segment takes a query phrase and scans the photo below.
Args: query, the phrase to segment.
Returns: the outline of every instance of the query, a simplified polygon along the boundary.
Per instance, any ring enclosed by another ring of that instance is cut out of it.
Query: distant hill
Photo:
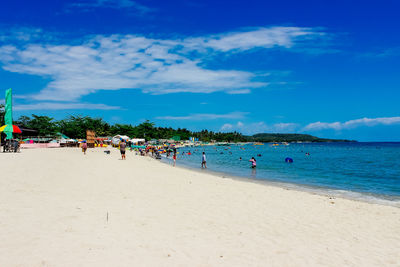
[[[297,141],[306,142],[355,142],[354,140],[332,139],[321,138],[314,136],[306,134],[290,134],[270,133],[261,133],[250,136],[249,135],[249,140],[250,140],[254,142],[299,142]]]

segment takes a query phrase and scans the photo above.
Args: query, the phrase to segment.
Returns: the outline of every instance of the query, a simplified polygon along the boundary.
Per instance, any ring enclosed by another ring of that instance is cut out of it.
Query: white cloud
[[[232,130],[234,126],[233,125],[229,123],[226,123],[222,125],[220,129],[220,131],[227,132]]]
[[[320,121],[308,124],[303,129],[303,131],[315,131],[329,129],[339,130],[356,128],[362,126],[366,126],[370,127],[378,125],[385,125],[400,124],[400,117],[382,117],[380,118],[364,118],[346,121],[347,122],[334,122],[330,123],[324,122],[320,122]]]
[[[250,30],[238,32],[231,32],[222,34],[206,36],[206,37],[191,38],[186,40],[188,48],[201,50],[205,48],[210,48],[219,51],[226,52],[234,50],[243,51],[259,47],[264,48],[282,47],[289,48],[307,39],[313,39],[320,38],[326,34],[318,31],[312,28],[290,27],[271,27],[267,28],[261,27]]]
[[[42,103],[28,104],[17,104],[13,106],[13,110],[17,111],[34,110],[69,110],[67,109],[75,110],[79,109],[92,110],[114,110],[121,109],[120,107],[116,106],[111,106],[103,104],[81,103],[64,103],[44,102],[40,102]]]
[[[32,43],[21,46],[5,45],[0,47],[0,61],[4,70],[12,72],[42,76],[53,80],[38,93],[28,96],[34,99],[66,101],[78,99],[82,96],[101,90],[118,90],[122,88],[137,89],[147,93],[162,94],[182,92],[201,93],[224,92],[232,94],[243,94],[250,93],[252,89],[265,87],[268,85],[266,73],[255,73],[238,70],[217,70],[204,68],[204,59],[214,52],[225,53],[232,51],[242,51],[257,47],[269,48],[277,46],[287,48],[295,47],[297,43],[302,44],[308,39],[318,38],[324,34],[310,28],[288,27],[270,27],[203,37],[180,39],[155,39],[134,35],[95,36],[82,42],[78,45],[60,44],[56,45]],[[190,56],[190,51],[198,50],[196,59]]]
[[[226,123],[221,126],[219,130],[225,132],[236,131],[240,132],[244,134],[252,134],[268,132],[271,133],[285,133],[308,132],[330,129],[337,130],[337,131],[345,129],[352,129],[363,126],[370,127],[381,125],[389,125],[400,124],[400,117],[383,117],[379,118],[363,118],[354,120],[350,120],[345,122],[334,122],[330,123],[322,122],[316,122],[310,123],[303,127],[297,123],[283,123],[267,124],[263,122],[244,123],[239,121],[235,124],[230,123]]]
[[[166,116],[156,117],[156,119],[163,120],[194,120],[203,121],[207,120],[226,119],[238,119],[243,118],[249,113],[247,112],[230,112],[232,113],[222,114],[215,114],[203,113],[191,114],[187,116]]]
[[[299,125],[295,123],[278,123],[269,125],[263,122],[245,123],[239,121],[235,124],[231,124],[227,123],[223,125],[220,129],[220,131],[226,132],[235,131],[250,135],[258,133],[270,132],[275,133],[287,133],[294,132],[298,129]]]
[[[322,122],[316,122],[310,123],[303,127],[297,123],[283,123],[267,124],[263,122],[244,123],[239,120],[236,124],[228,123],[223,124],[219,130],[225,132],[236,131],[240,132],[244,134],[252,134],[268,132],[271,133],[285,133],[308,132],[330,129],[336,130],[351,129],[364,126],[369,127],[380,125],[387,125],[400,124],[400,117],[383,117],[379,118],[364,118],[346,121],[347,122],[334,122],[330,123]]]

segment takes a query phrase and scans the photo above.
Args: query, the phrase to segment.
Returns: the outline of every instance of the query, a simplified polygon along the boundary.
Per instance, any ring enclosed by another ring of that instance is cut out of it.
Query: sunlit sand
[[[147,157],[134,156],[134,152],[127,152],[127,161],[122,161],[117,150],[111,149],[111,155],[104,154],[102,149],[89,149],[86,156],[77,148],[56,149],[27,149],[15,154],[0,153],[1,178],[0,187],[0,266],[316,266],[399,266],[400,252],[400,208],[323,196],[238,180],[226,179],[203,172],[198,172],[170,166]]]

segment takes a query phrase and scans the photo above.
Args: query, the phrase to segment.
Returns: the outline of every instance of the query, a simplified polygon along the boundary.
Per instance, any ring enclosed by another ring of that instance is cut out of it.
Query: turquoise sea
[[[177,165],[200,169],[202,151],[206,153],[208,170],[232,176],[268,182],[283,183],[287,186],[301,187],[310,190],[316,190],[331,194],[344,195],[352,197],[374,199],[400,203],[400,143],[376,143],[353,142],[349,143],[306,143],[274,146],[270,144],[258,145],[248,144],[244,145],[188,147],[179,149]],[[257,161],[257,169],[251,169],[250,157],[255,157]],[[294,163],[286,163],[284,159],[288,157],[292,158]],[[191,155],[186,154],[190,151]]]

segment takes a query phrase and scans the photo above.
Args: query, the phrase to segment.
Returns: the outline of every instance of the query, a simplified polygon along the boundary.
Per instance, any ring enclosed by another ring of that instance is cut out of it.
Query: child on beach
[[[202,168],[207,168],[206,163],[206,156],[204,151],[202,154],[202,165],[201,163]]]
[[[256,160],[253,156],[249,161],[253,163],[252,164],[251,168],[256,168]]]

